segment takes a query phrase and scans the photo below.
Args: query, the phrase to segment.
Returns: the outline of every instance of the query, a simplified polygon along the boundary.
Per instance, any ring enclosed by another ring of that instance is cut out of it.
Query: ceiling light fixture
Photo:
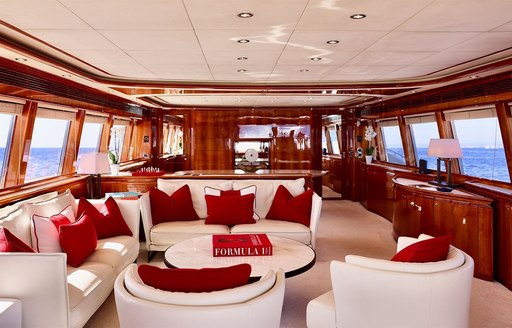
[[[300,69],[300,72],[309,72],[309,69]]]
[[[354,14],[349,17],[352,19],[357,19],[355,20],[366,18],[366,15],[364,14]]]
[[[237,72],[242,73],[246,72],[248,70],[244,69],[238,69]]]
[[[321,61],[322,59],[322,57],[311,57],[310,60],[315,61]]]
[[[331,91],[332,96],[333,95],[337,94],[337,90],[335,89]]]
[[[241,18],[249,18],[253,17],[253,14],[248,12],[241,12],[243,13],[239,13],[237,16]]]
[[[28,60],[26,58],[20,57],[16,57],[15,60],[21,62],[25,62]]]
[[[326,41],[327,44],[337,44],[341,41],[337,40],[333,40],[335,39]]]
[[[236,60],[247,60],[248,58],[249,57],[241,56],[236,58],[238,59]]]
[[[239,43],[248,43],[251,41],[247,39],[240,39],[236,41]]]

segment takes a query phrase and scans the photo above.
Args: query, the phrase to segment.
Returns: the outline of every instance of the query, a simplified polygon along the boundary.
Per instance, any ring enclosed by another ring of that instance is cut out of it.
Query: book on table
[[[114,198],[129,200],[137,200],[139,197],[139,192],[127,191],[125,192],[113,192],[105,193],[105,198],[111,197]]]
[[[225,234],[221,235],[212,235],[213,251],[213,256],[216,257],[245,256],[268,256],[272,255],[272,245],[266,234]]]

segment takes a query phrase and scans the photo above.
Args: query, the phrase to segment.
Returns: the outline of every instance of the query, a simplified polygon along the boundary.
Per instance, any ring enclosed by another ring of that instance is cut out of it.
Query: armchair
[[[406,327],[425,328],[430,327],[440,328],[469,327],[470,300],[474,263],[472,258],[460,250],[451,246],[447,259],[439,262],[419,263],[395,262],[350,255],[345,258],[345,262],[331,261],[331,269],[332,290],[309,302],[307,309],[307,324],[308,328],[323,327],[391,327],[395,328]],[[415,241],[417,239],[406,237],[399,237],[398,250]]]
[[[178,327],[182,328],[199,327],[235,327],[264,328],[279,327],[284,296],[285,284],[284,272],[280,269],[276,272],[271,270],[257,282],[239,287],[225,290],[205,293],[194,293],[170,292],[157,289],[144,284],[138,275],[136,263],[128,267],[117,277],[114,288],[116,305],[121,328],[140,327]]]

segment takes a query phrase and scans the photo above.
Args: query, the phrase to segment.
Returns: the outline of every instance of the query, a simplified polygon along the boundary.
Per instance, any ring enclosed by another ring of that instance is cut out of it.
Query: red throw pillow
[[[396,254],[390,261],[405,262],[416,262],[420,263],[441,261],[446,260],[449,249],[451,238],[450,236],[443,236],[424,240],[417,242],[406,247]]]
[[[0,252],[35,252],[32,248],[13,234],[6,228],[0,226]]]
[[[131,236],[132,232],[126,223],[116,202],[111,196],[105,202],[100,211],[86,199],[82,197],[79,201],[77,215],[79,217],[85,214],[91,219],[96,229],[97,239],[101,239],[111,237],[123,235]]]
[[[230,226],[238,224],[252,224],[256,222],[253,217],[255,194],[248,194],[243,196],[238,195],[230,196],[218,196],[206,195],[205,198],[207,206],[207,217],[204,224],[217,224],[230,225]]]
[[[190,269],[170,268],[159,268],[155,266],[142,264],[138,268],[138,273],[144,283],[158,289],[174,292],[209,292],[222,290],[242,286],[247,284],[250,276],[251,270],[250,264],[244,263],[232,266],[217,268]]]
[[[154,225],[164,222],[177,221],[187,221],[198,220],[199,218],[193,206],[193,204],[190,189],[188,185],[184,185],[184,186],[175,191],[171,196],[168,195],[164,192],[154,187],[149,190],[149,194],[153,226]]]
[[[280,185],[277,190],[268,213],[265,219],[279,220],[300,223],[309,227],[310,221],[312,202],[313,190],[309,189],[303,193],[295,197],[282,185]]]
[[[251,185],[237,190],[222,190],[207,186],[204,188],[205,192],[205,197],[206,195],[219,196],[243,196],[247,195],[252,194],[256,197],[256,191],[257,189],[255,185]],[[256,212],[253,212],[253,218],[254,220],[258,220],[260,219]],[[256,199],[255,197],[253,204],[253,211],[255,210],[256,206]]]
[[[59,231],[59,239],[63,250],[67,255],[67,263],[74,267],[80,266],[87,258],[90,255],[95,251],[97,244],[96,232],[94,224],[87,214],[83,214],[83,216],[78,220],[70,224],[60,226]]]

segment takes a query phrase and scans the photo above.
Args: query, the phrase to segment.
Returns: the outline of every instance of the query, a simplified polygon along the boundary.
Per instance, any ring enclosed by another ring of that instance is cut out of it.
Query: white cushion
[[[0,208],[0,218],[4,217],[15,211],[20,208],[22,204],[27,203],[36,203],[49,200],[50,199],[57,197],[58,193],[56,191],[52,191],[47,193],[30,198],[22,200],[11,205]]]
[[[18,328],[22,328],[22,304],[21,300],[17,299],[9,298],[0,298],[0,327]]]
[[[248,301],[261,295],[268,291],[274,286],[276,279],[276,274],[272,269],[257,282],[234,288],[211,292],[194,293],[176,292],[170,292],[154,288],[143,283],[138,273],[136,264],[132,264],[126,271],[124,283],[127,290],[136,297],[150,301],[159,303],[192,306],[200,306],[223,305],[240,303]]]
[[[67,265],[67,276],[70,310],[78,306],[82,303],[88,303],[92,301],[84,302],[87,297],[92,297],[92,293],[101,293],[101,290],[107,288],[111,289],[112,282],[115,278],[116,274],[110,265],[94,262],[86,262],[77,268]]]
[[[193,206],[198,216],[203,219],[207,217],[207,210],[204,191],[206,186],[222,190],[231,190],[232,186],[232,181],[218,180],[213,180],[171,179],[157,179],[157,188],[163,191],[169,195],[171,195],[177,190],[185,185],[189,185],[192,198]]]
[[[9,214],[5,217],[0,218],[0,225],[6,228],[17,237],[28,245],[32,245],[31,232],[31,219],[25,207],[21,206],[20,208]]]
[[[116,236],[98,240],[98,243],[95,251],[87,258],[86,262],[97,262],[109,265],[119,274],[125,267],[131,263],[138,257],[139,249],[139,243],[138,239],[131,236],[126,236]]]
[[[31,233],[32,243],[32,248],[38,252],[45,253],[53,253],[62,252],[59,237],[59,230],[51,220],[50,217],[44,217],[37,214],[33,214],[32,217]],[[61,214],[68,218],[69,222],[75,222],[75,217],[71,208],[71,205],[69,205],[59,213],[54,214]]]
[[[254,224],[242,224],[236,225],[231,228],[231,233],[235,233],[239,234],[246,233],[265,233],[269,235],[288,238],[307,244],[311,244],[311,233],[310,229],[302,224],[293,222],[261,219]]]
[[[229,227],[224,225],[205,224],[205,220],[195,220],[193,221],[182,221],[166,222],[158,224],[152,227],[150,231],[150,239],[153,244],[170,245],[192,238],[205,235],[220,234],[229,234]]]
[[[443,261],[422,263],[418,263],[398,262],[386,260],[363,257],[364,256],[348,255],[345,258],[345,262],[356,265],[379,270],[404,272],[413,273],[431,273],[444,271],[459,267],[464,264],[465,259],[463,253],[459,250],[451,246],[448,254],[447,259]]]
[[[304,187],[305,181],[304,177],[294,180],[234,180],[233,185],[233,190],[238,190],[252,185],[256,185],[256,213],[261,219],[265,218],[272,204],[276,192],[279,185],[282,185],[288,189],[292,196],[297,196],[305,191]]]

